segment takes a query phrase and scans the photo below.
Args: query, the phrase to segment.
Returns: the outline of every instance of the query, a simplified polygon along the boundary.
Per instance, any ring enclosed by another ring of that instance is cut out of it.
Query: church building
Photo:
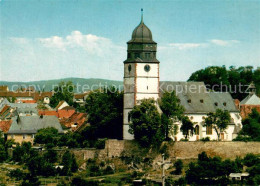
[[[217,135],[212,128],[204,127],[203,124],[204,119],[207,115],[207,113],[216,111],[216,109],[228,110],[232,118],[228,127],[225,131],[221,133],[221,140],[226,141],[230,141],[235,138],[238,132],[241,128],[241,117],[230,94],[228,93],[212,92],[208,92],[204,83],[202,82],[160,82],[159,69],[159,62],[156,57],[157,47],[157,43],[153,40],[151,31],[144,23],[142,14],[140,23],[133,31],[131,40],[127,42],[127,58],[124,62],[124,93],[123,128],[123,139],[130,140],[134,139],[133,135],[129,133],[129,126],[130,122],[129,117],[129,113],[133,108],[136,105],[140,104],[140,101],[145,98],[152,98],[157,101],[163,94],[165,92],[175,91],[177,96],[180,100],[180,104],[185,108],[185,115],[189,117],[191,121],[195,123],[195,134],[188,139],[191,141],[195,141],[203,138],[208,137],[212,140],[217,140]],[[184,138],[184,136],[180,130],[181,122],[177,122],[178,128],[178,133],[176,136],[172,136],[172,139],[178,141]]]

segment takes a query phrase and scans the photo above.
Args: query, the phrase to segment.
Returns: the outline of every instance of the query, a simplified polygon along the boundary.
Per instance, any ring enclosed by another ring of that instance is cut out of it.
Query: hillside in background
[[[78,85],[78,90],[75,90],[75,92],[81,92],[93,89],[96,89],[100,87],[109,86],[115,86],[118,88],[123,89],[123,83],[122,81],[118,81],[102,79],[97,79],[89,78],[91,79],[77,78],[63,78],[65,79],[47,80],[38,81],[26,82],[14,82],[0,81],[0,85],[6,85],[8,86],[10,91],[14,91],[17,90],[18,87],[22,87],[35,86],[36,90],[41,91],[50,91],[62,81],[66,81],[64,82],[71,81],[74,85]],[[84,87],[84,91],[83,89]]]

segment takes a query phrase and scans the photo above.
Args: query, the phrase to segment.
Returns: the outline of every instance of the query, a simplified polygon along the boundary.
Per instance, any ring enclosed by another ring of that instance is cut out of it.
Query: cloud
[[[207,45],[206,43],[170,43],[169,46],[172,47],[176,48],[180,50],[194,49],[195,48],[208,46]]]
[[[223,40],[217,39],[213,39],[209,41],[210,43],[220,46],[231,46],[231,45],[240,43],[240,41],[236,40]]]
[[[53,36],[49,38],[38,38],[37,40],[41,42],[45,47],[50,48],[54,48],[62,50],[67,50],[73,48],[81,48],[88,52],[88,53],[98,55],[102,55],[102,54],[104,50],[108,50],[116,46],[112,43],[110,39],[90,34],[85,35],[83,34],[79,31],[72,31],[71,34],[65,37]]]

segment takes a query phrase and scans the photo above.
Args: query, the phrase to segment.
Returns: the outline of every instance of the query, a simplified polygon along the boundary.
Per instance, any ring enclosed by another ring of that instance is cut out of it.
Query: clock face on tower
[[[150,71],[150,65],[145,65],[144,68],[145,71],[148,72]]]

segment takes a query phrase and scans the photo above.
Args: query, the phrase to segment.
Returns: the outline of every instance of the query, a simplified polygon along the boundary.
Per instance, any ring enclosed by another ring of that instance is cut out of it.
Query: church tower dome
[[[143,20],[143,16],[142,14],[142,18],[140,23],[134,30],[132,34],[132,39],[127,43],[155,43],[152,38],[152,33],[148,27],[144,24]]]
[[[127,58],[124,63],[134,63],[137,61],[142,62],[146,62],[159,63],[159,62],[156,58],[157,47],[157,43],[153,41],[152,34],[151,30],[144,24],[143,17],[143,11],[142,9],[141,20],[141,21],[139,25],[133,31],[131,40],[127,42]]]

